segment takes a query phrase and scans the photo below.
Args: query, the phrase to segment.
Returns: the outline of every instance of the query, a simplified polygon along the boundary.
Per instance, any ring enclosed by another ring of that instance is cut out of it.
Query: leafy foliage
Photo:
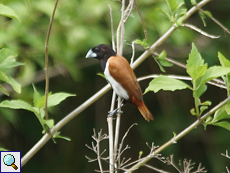
[[[206,83],[209,81],[222,76],[227,86],[228,84],[228,80],[230,71],[229,67],[230,63],[224,56],[219,53],[218,57],[222,66],[213,66],[208,68],[202,57],[193,43],[192,48],[190,55],[189,53],[189,58],[186,65],[188,74],[192,79],[191,84],[192,82],[193,88],[183,82],[179,80],[170,78],[166,76],[160,76],[154,79],[150,82],[148,87],[146,88],[145,93],[152,91],[157,92],[162,89],[163,90],[173,91],[178,90],[186,89],[187,88],[192,90],[194,99],[195,107],[190,110],[191,114],[200,117],[205,110],[207,110],[211,103],[210,101],[206,101],[202,102],[201,101],[200,97],[204,94],[207,89]],[[230,119],[226,110],[224,116],[219,116],[219,111],[217,111],[212,119],[208,118],[204,125],[206,126],[211,124],[222,127],[228,130],[230,129],[230,124],[225,121],[220,120],[226,119]],[[223,110],[220,114],[222,115]],[[224,110],[226,108],[221,108]],[[229,87],[226,88],[229,90]],[[230,106],[225,105],[228,107]]]
[[[154,91],[155,93],[162,89],[163,90],[168,91],[183,90],[181,89],[191,88],[190,86],[183,82],[179,80],[175,79],[165,76],[160,76],[156,78],[151,81],[145,91],[144,94],[150,91]]]
[[[43,96],[40,95],[36,89],[34,85],[33,86],[34,90],[33,105],[21,100],[9,100],[11,101],[6,100],[0,103],[0,107],[14,109],[22,109],[33,112],[36,116],[40,123],[43,128],[43,133],[50,129],[54,126],[54,120],[52,119],[45,120],[45,95]],[[48,100],[48,108],[55,106],[59,104],[67,98],[76,95],[67,93],[60,92],[62,93],[54,93],[56,94],[49,93]],[[60,138],[60,136],[59,134],[55,135]]]
[[[7,75],[6,71],[14,67],[16,67],[24,64],[16,62],[16,61],[17,53],[16,55],[13,51],[4,48],[0,50],[0,80],[5,82],[11,85],[13,88],[17,93],[21,93],[21,85],[8,74]],[[0,84],[0,92],[2,92],[7,95],[9,95],[8,91]]]
[[[0,15],[6,16],[12,18],[14,18],[20,21],[14,10],[13,10],[7,6],[4,5],[0,3]]]

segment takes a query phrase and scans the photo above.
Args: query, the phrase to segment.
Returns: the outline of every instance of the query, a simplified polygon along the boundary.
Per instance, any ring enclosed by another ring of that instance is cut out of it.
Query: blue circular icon
[[[3,160],[4,162],[7,166],[11,166],[15,161],[14,156],[10,154],[6,154],[8,155],[5,155]]]

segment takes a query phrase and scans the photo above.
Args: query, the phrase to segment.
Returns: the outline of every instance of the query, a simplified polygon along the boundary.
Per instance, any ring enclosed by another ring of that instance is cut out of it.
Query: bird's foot
[[[115,110],[107,112],[109,113],[108,116],[108,117],[112,117],[113,115],[118,113],[122,114],[124,112],[118,109],[120,108],[116,108]]]

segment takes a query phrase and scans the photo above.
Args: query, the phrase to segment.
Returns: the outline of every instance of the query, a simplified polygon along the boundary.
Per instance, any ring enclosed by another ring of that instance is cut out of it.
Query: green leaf
[[[197,96],[198,97],[202,96],[205,91],[207,90],[207,86],[206,85],[202,85],[201,88],[200,86],[196,92]]]
[[[5,95],[9,96],[9,94],[7,90],[0,84],[0,92],[4,93]]]
[[[207,64],[204,64],[204,60],[202,58],[195,45],[194,44],[193,42],[192,45],[192,49],[187,62],[187,72],[190,76],[191,78],[192,76],[193,80],[195,80],[202,76],[203,75],[204,75],[207,69]]]
[[[9,83],[13,88],[16,92],[20,94],[21,92],[21,86],[16,80],[9,76],[8,77],[8,82],[6,83]]]
[[[194,5],[198,4],[197,3],[196,0],[191,0],[191,4]]]
[[[43,95],[38,101],[36,105],[36,107],[40,109],[40,108],[44,108],[45,106],[45,95]],[[51,91],[48,95],[48,97],[52,94]]]
[[[206,20],[205,22],[206,15],[203,13],[199,11],[199,15],[202,21],[204,26],[206,27]]]
[[[97,73],[97,75],[102,77],[107,80],[104,74],[102,73]]]
[[[220,77],[229,73],[230,73],[230,67],[214,66],[212,67],[211,67],[207,70],[205,74],[203,75],[201,84],[207,83],[206,82],[218,77]]]
[[[230,115],[230,102],[229,102],[225,105],[225,109],[226,113]]]
[[[168,76],[160,76],[154,79],[150,82],[148,87],[145,90],[144,94],[150,91],[152,91],[156,93],[157,92],[162,89],[163,90],[171,91],[180,90],[188,88],[192,89],[191,88],[191,87],[185,83],[179,80],[167,77]]]
[[[226,67],[230,67],[230,61],[223,55],[219,52],[218,53],[218,58],[220,62],[221,66]]]
[[[173,132],[173,137],[176,137],[177,136],[176,132]]]
[[[148,49],[149,48],[148,43],[149,42],[145,39],[141,40],[139,39],[137,39],[133,41],[135,44],[139,44],[140,45],[146,49]]]
[[[49,120],[45,120],[45,124],[49,127],[49,129],[53,128],[54,124],[54,120],[52,119],[47,119]]]
[[[33,112],[34,112],[34,111],[33,107],[29,104],[21,100],[12,100],[10,101],[6,100],[0,103],[0,107],[15,109],[22,109],[27,110]]]
[[[165,59],[167,55],[165,50],[164,50],[158,55],[157,60],[159,60],[159,62],[162,66],[166,67],[170,67],[174,65],[166,60]],[[164,70],[163,72],[165,72]]]
[[[57,105],[68,97],[75,96],[75,94],[63,93],[57,93],[50,95],[48,98],[48,107],[56,106]]]
[[[33,105],[36,107],[40,109],[40,108],[44,108],[45,104],[45,95],[43,96],[37,101],[36,105]]]
[[[227,114],[226,109],[225,111],[225,106],[222,107],[216,111],[214,115],[212,123],[213,122],[217,122],[224,119],[229,119],[230,118],[230,114]]]
[[[159,62],[162,66],[167,67],[172,67],[174,65],[172,63],[167,61],[168,60],[161,60],[160,58]]]
[[[158,65],[161,71],[165,73],[166,72],[164,68],[156,58],[154,58],[155,61]]]
[[[15,59],[17,56],[17,54],[9,49],[4,48],[0,50],[0,70],[3,70],[15,67],[22,65],[24,65],[23,63],[15,62],[17,60]]]
[[[11,85],[16,92],[20,94],[21,92],[21,85],[15,80],[9,76],[7,76],[4,72],[0,71],[0,80],[1,80]]]
[[[164,60],[165,60],[165,59],[167,55],[166,51],[164,50],[158,55],[157,59]]]
[[[221,121],[223,122],[218,122],[213,124],[213,125],[218,126],[230,131],[230,123],[225,121]]]
[[[12,18],[16,19],[20,22],[19,18],[18,17],[14,11],[15,10],[13,10],[10,8],[2,4],[0,4],[0,15],[1,15]]]
[[[210,101],[206,101],[202,103],[202,105],[209,106],[213,103]]]
[[[171,12],[174,12],[175,9],[177,9],[178,5],[176,1],[174,0],[166,0],[168,6]]]
[[[0,148],[0,151],[8,151],[8,150],[4,148]]]
[[[178,9],[182,7],[185,3],[184,4],[184,0],[175,0],[177,4],[177,8],[175,9]]]
[[[41,96],[36,89],[36,86],[35,88],[34,84],[32,84],[33,86],[34,92],[33,98],[33,102],[35,107],[42,108],[40,107],[39,107],[38,103],[41,98]]]
[[[12,59],[13,57],[13,60],[16,56],[17,58],[17,54],[9,49],[5,48],[2,48],[0,51],[0,64],[1,64],[7,59]]]
[[[213,119],[210,115],[205,121],[206,124],[212,121]]]
[[[203,111],[207,110],[208,108],[208,106],[201,106],[200,109],[200,115],[202,115]]]
[[[197,115],[195,109],[193,107],[190,111],[190,112],[193,116]]]
[[[171,17],[169,13],[166,12],[159,8],[157,8],[156,11],[161,13],[165,16],[171,21]]]
[[[63,136],[59,135],[57,136],[55,136],[55,138],[59,138],[63,139],[67,141],[71,141],[72,140],[68,137]]]

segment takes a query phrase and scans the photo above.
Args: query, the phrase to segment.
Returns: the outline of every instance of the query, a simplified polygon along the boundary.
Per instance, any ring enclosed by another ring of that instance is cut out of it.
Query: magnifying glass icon
[[[12,166],[16,171],[18,168],[15,164],[15,159],[13,155],[9,154],[8,154],[4,156],[3,160],[4,164],[8,166]]]

